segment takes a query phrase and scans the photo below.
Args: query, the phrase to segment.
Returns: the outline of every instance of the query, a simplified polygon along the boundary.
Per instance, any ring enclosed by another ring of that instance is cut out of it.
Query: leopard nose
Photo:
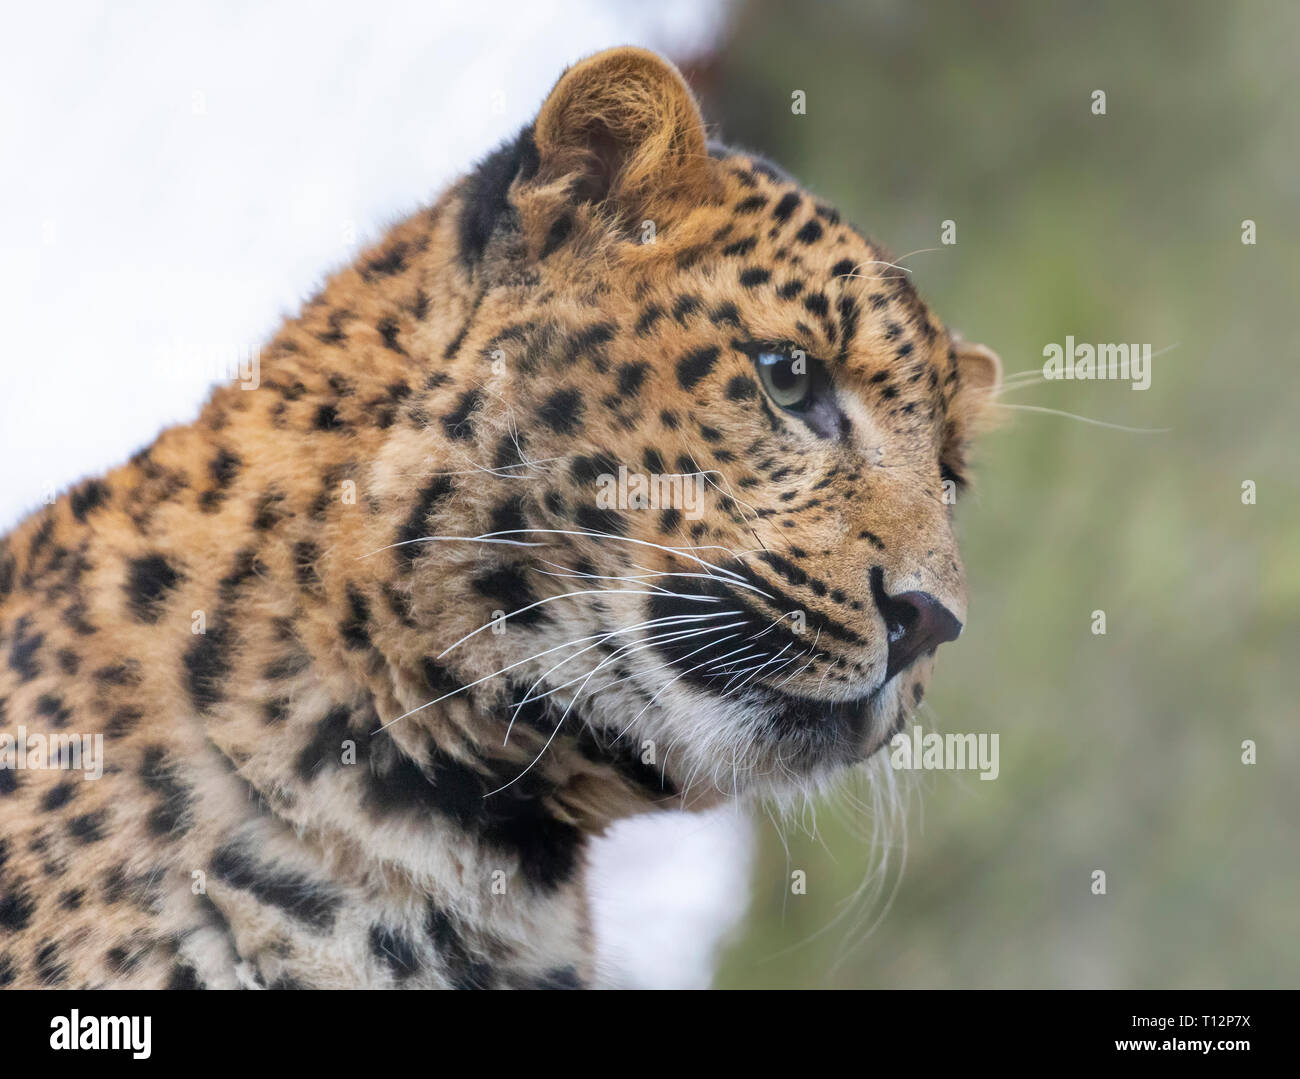
[[[923,591],[909,591],[893,596],[886,596],[881,588],[877,593],[876,601],[884,618],[888,635],[888,653],[886,681],[909,666],[921,655],[932,653],[940,644],[957,639],[963,625],[946,606],[931,594]]]

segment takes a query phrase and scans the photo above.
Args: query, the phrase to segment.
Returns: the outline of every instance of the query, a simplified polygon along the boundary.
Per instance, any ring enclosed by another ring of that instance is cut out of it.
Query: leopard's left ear
[[[995,424],[997,414],[994,408],[1002,379],[1002,365],[998,355],[986,346],[967,342],[954,334],[951,341],[958,377],[957,388],[949,410],[958,414],[964,427],[970,431],[989,428]]]
[[[680,73],[670,62],[642,48],[622,47],[604,51],[574,65],[563,74],[546,99],[532,129],[539,158],[538,179],[545,182],[569,178],[573,197],[581,201],[607,203],[617,212],[632,215],[645,213],[664,198],[710,198],[714,182],[708,161],[706,132],[695,99]]]

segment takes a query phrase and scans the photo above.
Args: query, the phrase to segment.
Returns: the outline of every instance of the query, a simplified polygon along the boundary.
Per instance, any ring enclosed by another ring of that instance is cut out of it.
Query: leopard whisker
[[[663,641],[687,639],[707,633],[716,633],[744,622],[718,627],[706,627],[698,629],[682,630],[656,635],[642,642],[620,646],[606,659],[617,659]],[[581,680],[582,675],[533,697],[532,692],[549,674],[603,642],[598,642],[553,666],[536,679],[526,692],[525,697],[516,703],[514,713],[506,734],[507,740],[515,717],[524,705],[550,696]]]
[[[1040,406],[994,402],[992,407],[1014,410],[1034,412],[1055,415],[1076,420],[1085,424],[1132,433],[1145,434],[1168,433],[1172,428],[1145,428],[1128,426],[1094,419],[1067,411]]]
[[[465,642],[480,633],[515,616],[549,603],[564,599],[569,599],[587,595],[630,596],[642,595],[651,596],[664,595],[664,590],[651,591],[628,589],[584,589],[544,598],[493,619],[467,634],[439,653],[436,659],[441,659]],[[721,601],[712,597],[682,595],[678,597],[693,602],[703,602],[716,603]]]
[[[693,621],[725,617],[725,611],[702,615],[679,615],[645,621],[632,626],[602,634],[595,634],[562,643],[543,650],[499,669],[408,711],[376,729],[371,735],[376,735],[401,720],[514,669],[553,652],[596,638],[603,640],[652,625],[676,622]]]

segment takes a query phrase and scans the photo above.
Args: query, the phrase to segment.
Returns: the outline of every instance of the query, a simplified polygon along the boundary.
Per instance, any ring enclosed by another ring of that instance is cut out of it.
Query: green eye
[[[806,409],[810,403],[812,384],[809,362],[802,352],[796,350],[793,356],[775,352],[760,352],[756,357],[756,364],[763,387],[775,403],[784,409],[797,412]]]

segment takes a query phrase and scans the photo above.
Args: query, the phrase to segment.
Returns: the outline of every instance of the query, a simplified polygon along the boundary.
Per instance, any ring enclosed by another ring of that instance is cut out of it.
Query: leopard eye
[[[794,412],[806,411],[811,401],[813,382],[808,360],[799,352],[792,356],[783,353],[766,351],[757,354],[755,361],[763,387],[775,403],[782,408]]]

